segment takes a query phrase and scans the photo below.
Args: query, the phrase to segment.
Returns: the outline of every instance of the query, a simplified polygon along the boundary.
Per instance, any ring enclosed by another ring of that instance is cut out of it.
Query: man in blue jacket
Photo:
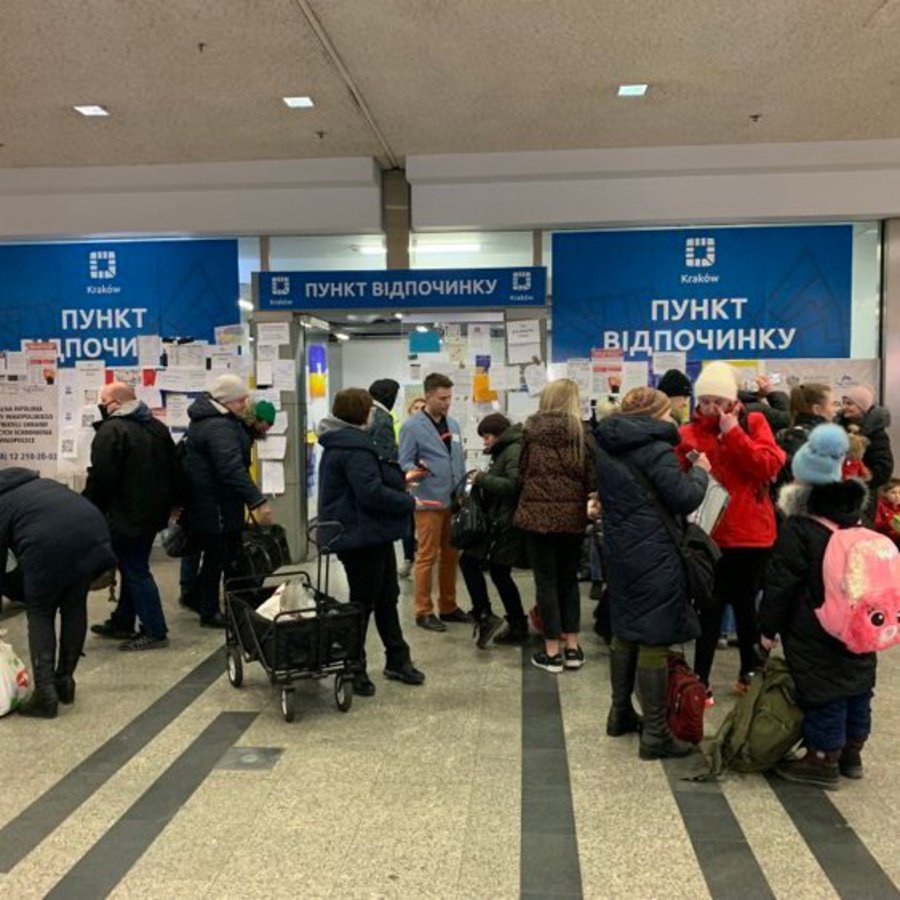
[[[424,379],[426,408],[407,419],[400,431],[400,465],[407,474],[423,469],[425,473],[416,489],[416,498],[434,505],[427,509],[417,508],[415,512],[417,550],[414,572],[414,606],[417,625],[430,631],[446,631],[445,622],[471,622],[471,617],[457,606],[456,591],[458,553],[450,543],[450,518],[453,489],[465,476],[464,454],[458,422],[448,417],[454,383],[444,375],[433,372]],[[432,572],[439,559],[439,586],[438,609],[441,617],[435,616],[431,594]]]

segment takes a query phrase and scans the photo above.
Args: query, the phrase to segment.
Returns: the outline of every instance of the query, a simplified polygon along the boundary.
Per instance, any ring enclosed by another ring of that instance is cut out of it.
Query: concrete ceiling
[[[0,20],[0,167],[73,166],[374,155],[386,166],[411,154],[889,138],[900,136],[900,0],[628,0],[160,0],[2,0]],[[616,84],[647,81],[653,86],[644,100],[616,99]],[[86,102],[108,106],[110,118],[87,120],[71,109]],[[291,111],[280,100],[289,93],[313,96],[315,109]]]

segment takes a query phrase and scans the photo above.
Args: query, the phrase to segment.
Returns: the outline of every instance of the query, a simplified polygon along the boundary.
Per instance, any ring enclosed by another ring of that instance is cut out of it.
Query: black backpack
[[[469,549],[486,540],[489,532],[489,525],[483,493],[477,483],[467,486],[468,477],[472,473],[468,473],[455,490],[454,511],[451,516],[450,529],[450,543],[459,550]]]

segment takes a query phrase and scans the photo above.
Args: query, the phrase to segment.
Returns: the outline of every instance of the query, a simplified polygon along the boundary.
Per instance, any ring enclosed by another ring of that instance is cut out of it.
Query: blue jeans
[[[848,739],[863,739],[868,737],[871,729],[871,703],[872,691],[832,701],[822,705],[804,707],[803,736],[807,745],[826,752],[833,752],[843,748]]]
[[[126,615],[132,610],[140,621],[142,631],[152,637],[159,639],[167,637],[167,629],[158,589],[149,566],[149,559],[155,534],[134,538],[116,536],[112,537],[112,548],[117,558],[123,584],[119,613]]]

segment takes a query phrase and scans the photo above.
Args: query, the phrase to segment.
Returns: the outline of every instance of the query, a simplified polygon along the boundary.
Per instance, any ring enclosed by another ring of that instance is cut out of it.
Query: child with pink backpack
[[[793,459],[792,469],[796,482],[782,490],[778,504],[786,516],[765,575],[763,600],[759,611],[761,643],[769,650],[779,635],[804,714],[803,735],[806,753],[802,759],[782,762],[775,771],[787,780],[836,789],[841,776],[860,779],[863,774],[861,752],[871,729],[871,699],[876,677],[876,652],[900,642],[900,553],[887,537],[859,526],[868,497],[867,487],[859,479],[842,480],[842,467],[849,445],[846,433],[838,425],[824,424],[815,428]]]

